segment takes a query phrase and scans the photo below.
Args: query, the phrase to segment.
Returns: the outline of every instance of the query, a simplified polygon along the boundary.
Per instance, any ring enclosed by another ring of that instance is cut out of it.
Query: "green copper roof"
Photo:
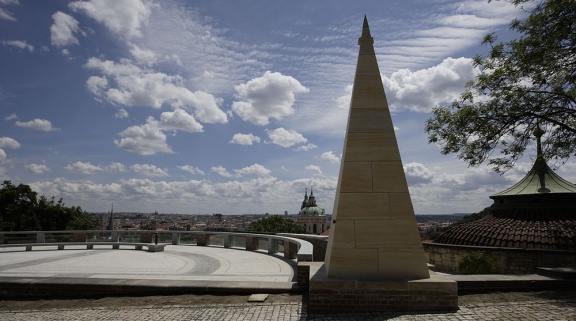
[[[491,196],[489,198],[516,195],[535,194],[552,193],[576,193],[576,185],[573,184],[567,181],[555,173],[546,163],[541,157],[539,157],[530,171],[521,181],[507,189]]]
[[[537,158],[532,168],[524,178],[516,184],[509,188],[503,191],[493,195],[489,198],[517,195],[537,194],[558,193],[576,193],[576,185],[567,181],[555,173],[547,164],[542,155],[541,138],[544,132],[539,128],[537,128],[534,133],[537,139]]]

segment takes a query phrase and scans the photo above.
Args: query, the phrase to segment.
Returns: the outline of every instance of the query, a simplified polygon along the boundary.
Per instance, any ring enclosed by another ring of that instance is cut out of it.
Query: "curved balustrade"
[[[65,245],[86,245],[88,250],[95,245],[100,245],[112,244],[114,249],[118,249],[120,245],[132,245],[136,244],[135,249],[142,249],[142,246],[147,246],[153,244],[192,245],[194,240],[197,246],[222,246],[226,248],[234,248],[243,247],[249,251],[265,250],[270,254],[283,252],[285,258],[301,261],[312,261],[313,246],[310,242],[300,239],[286,236],[249,233],[198,231],[175,231],[123,230],[107,231],[91,230],[85,231],[76,230],[72,231],[32,231],[0,232],[0,248],[14,247],[21,246],[27,250],[31,250],[35,246],[43,246],[54,245],[63,250]],[[189,239],[191,243],[184,243]]]

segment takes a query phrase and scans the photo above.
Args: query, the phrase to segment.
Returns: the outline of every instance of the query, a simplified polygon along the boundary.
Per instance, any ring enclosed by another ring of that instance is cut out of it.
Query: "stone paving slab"
[[[458,311],[443,313],[390,313],[323,314],[307,315],[305,304],[297,302],[293,303],[217,305],[187,306],[183,305],[165,306],[129,307],[95,308],[0,311],[0,320],[76,320],[80,321],[89,320],[216,320],[292,320],[296,321],[313,320],[335,320],[352,321],[393,320],[403,321],[408,320],[439,320],[452,321],[477,320],[481,321],[496,320],[505,320],[540,321],[544,320],[567,321],[576,320],[576,300],[533,300],[531,301],[469,304],[460,307]]]

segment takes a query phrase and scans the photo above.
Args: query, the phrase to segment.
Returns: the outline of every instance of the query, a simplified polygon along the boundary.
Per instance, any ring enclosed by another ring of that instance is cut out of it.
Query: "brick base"
[[[325,274],[324,266],[311,266],[311,278],[309,284],[308,313],[360,312],[381,311],[441,311],[458,309],[458,291],[456,282],[433,274],[430,279],[414,280],[407,281],[403,280],[375,280],[341,279],[327,278]]]

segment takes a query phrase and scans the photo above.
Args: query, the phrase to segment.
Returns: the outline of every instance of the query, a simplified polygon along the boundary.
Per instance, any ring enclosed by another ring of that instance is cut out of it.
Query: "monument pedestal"
[[[431,272],[430,278],[414,280],[349,279],[327,277],[324,262],[310,262],[310,273],[308,303],[308,313],[362,312],[381,311],[442,311],[458,309],[458,291],[457,282]]]

